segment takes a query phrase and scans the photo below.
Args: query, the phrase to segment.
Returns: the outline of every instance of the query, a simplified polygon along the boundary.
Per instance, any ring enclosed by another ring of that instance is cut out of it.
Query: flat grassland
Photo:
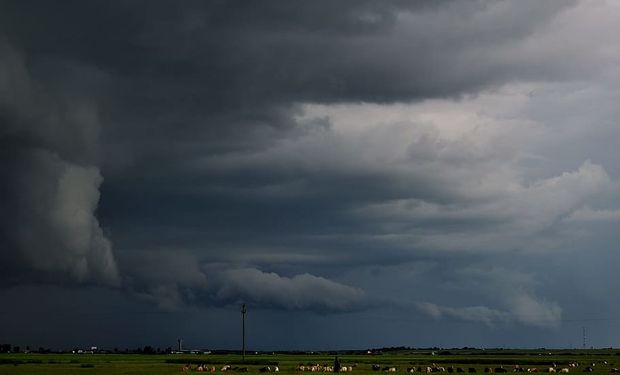
[[[302,374],[298,367],[319,364],[332,367],[337,353],[286,354],[269,354],[247,355],[244,363],[240,355],[231,354],[169,355],[109,354],[21,354],[0,354],[0,375],[9,374],[93,374],[179,374],[184,372],[183,367],[189,364],[189,373],[199,373],[196,369],[201,364],[216,369],[215,373],[222,374],[221,368],[228,364],[232,368],[225,372],[229,375],[263,374],[268,366],[272,371],[277,366],[281,375]],[[514,350],[510,349],[496,350],[473,350],[461,349],[438,351],[433,355],[429,350],[413,350],[391,351],[380,354],[349,354],[341,352],[337,354],[341,365],[353,367],[353,375],[381,375],[385,372],[373,370],[373,365],[378,365],[382,368],[396,367],[396,374],[408,375],[407,368],[444,367],[447,373],[469,375],[472,368],[480,375],[485,374],[485,368],[495,369],[502,367],[509,373],[515,372],[515,365],[525,369],[537,368],[539,373],[545,373],[555,364],[558,371],[562,368],[568,368],[570,363],[576,362],[580,366],[569,368],[570,373],[599,375],[610,374],[615,367],[620,367],[620,350],[609,349],[603,350]],[[592,372],[585,372],[587,367],[591,367]]]

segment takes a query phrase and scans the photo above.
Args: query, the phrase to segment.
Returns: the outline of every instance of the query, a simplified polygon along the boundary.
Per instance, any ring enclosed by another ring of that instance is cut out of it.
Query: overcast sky
[[[427,1],[230,1],[3,1],[0,10],[0,342],[38,347],[174,345],[181,336],[189,347],[240,348],[240,305],[247,302],[248,346],[253,349],[328,349],[391,346],[582,347],[584,326],[589,347],[620,347],[620,254],[618,250],[620,215],[620,43],[620,3],[611,0]]]

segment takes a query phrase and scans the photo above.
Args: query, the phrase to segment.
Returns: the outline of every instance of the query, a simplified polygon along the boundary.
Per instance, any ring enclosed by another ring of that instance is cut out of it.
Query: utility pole
[[[242,306],[241,310],[242,316],[242,358],[244,362],[245,360],[245,315],[247,312],[246,304],[244,303]]]

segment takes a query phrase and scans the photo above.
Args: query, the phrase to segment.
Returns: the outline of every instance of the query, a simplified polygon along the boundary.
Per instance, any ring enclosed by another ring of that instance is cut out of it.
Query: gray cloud
[[[306,273],[284,276],[275,272],[266,272],[249,265],[242,266],[243,262],[228,263],[206,262],[200,260],[201,253],[193,254],[184,250],[151,250],[124,254],[120,259],[122,264],[130,270],[124,283],[132,293],[165,309],[175,311],[191,305],[208,306],[235,306],[244,303],[257,308],[295,311],[344,312],[362,309],[370,305],[365,293],[362,289],[346,285],[327,278]]]
[[[439,346],[438,339],[467,345],[467,336],[479,344],[509,336],[516,344],[531,345],[534,336],[548,344],[538,328],[567,328],[567,318],[587,314],[574,300],[603,310],[616,308],[596,285],[613,286],[615,228],[620,194],[617,143],[617,7],[582,1],[415,1],[297,2],[273,1],[157,3],[65,2],[61,4],[5,2],[0,7],[0,163],[4,179],[0,189],[0,269],[8,287],[29,283],[120,285],[116,292],[96,290],[107,301],[114,292],[174,315],[196,308],[225,320],[226,311],[245,301],[260,313],[265,325],[286,324],[287,313],[306,316],[309,323],[360,334],[359,322],[368,321],[368,343],[392,328],[393,340],[404,340],[409,316],[429,324],[420,328],[420,341]],[[471,334],[455,338],[440,325],[457,321]],[[570,329],[556,331],[554,345],[566,338]]]
[[[98,126],[96,112],[86,103],[76,103],[72,108],[60,98],[52,98],[49,93],[42,94],[36,82],[31,79],[23,59],[5,42],[0,47],[3,58],[0,67],[0,104],[2,115],[0,164],[3,170],[3,185],[0,201],[3,208],[0,217],[1,228],[0,239],[3,279],[9,283],[58,280],[81,283],[86,282],[119,285],[119,276],[110,241],[104,234],[94,214],[99,200],[99,188],[103,178],[94,161],[96,155],[90,147],[97,148],[96,134]],[[57,109],[58,100],[67,108]]]
[[[519,325],[550,329],[556,329],[560,327],[564,316],[562,307],[554,300],[538,296],[535,291],[541,288],[541,282],[535,273],[522,270],[504,268],[495,264],[482,261],[478,264],[473,264],[466,266],[459,266],[452,270],[452,274],[442,274],[441,289],[450,294],[457,293],[474,294],[477,301],[481,302],[486,301],[487,305],[453,307],[426,301],[415,303],[416,308],[421,312],[434,319],[452,319],[482,323],[492,328],[502,325]],[[468,297],[450,301],[452,305],[456,303],[464,304],[470,302]]]
[[[450,307],[437,305],[429,302],[422,302],[417,305],[418,309],[429,316],[436,319],[449,318],[461,319],[462,320],[482,323],[492,327],[498,324],[512,323],[516,322],[537,327],[546,328],[556,328],[560,325],[562,314],[562,309],[556,304],[537,301],[530,296],[524,295],[520,295],[514,300],[513,305],[514,311],[505,311],[493,309],[485,306]]]
[[[337,283],[322,277],[318,277],[307,273],[296,275],[292,277],[284,277],[272,272],[265,272],[252,268],[228,269],[216,276],[214,281],[219,287],[214,298],[223,301],[245,301],[262,306],[272,306],[292,310],[347,311],[361,308],[368,304],[363,290]]]

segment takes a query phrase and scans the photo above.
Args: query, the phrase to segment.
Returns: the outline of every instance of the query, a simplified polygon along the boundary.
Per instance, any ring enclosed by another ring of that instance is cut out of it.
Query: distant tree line
[[[120,349],[117,347],[111,350],[98,350],[94,351],[86,349],[82,349],[77,347],[69,350],[53,350],[48,348],[40,347],[35,350],[31,350],[30,345],[23,348],[20,346],[8,344],[0,344],[0,353],[19,353],[23,352],[28,353],[28,352],[39,353],[64,353],[62,352],[70,353],[104,353],[127,354],[145,354],[149,355],[153,354],[164,354],[171,353],[173,350],[171,346],[164,349],[148,345],[141,347]]]

